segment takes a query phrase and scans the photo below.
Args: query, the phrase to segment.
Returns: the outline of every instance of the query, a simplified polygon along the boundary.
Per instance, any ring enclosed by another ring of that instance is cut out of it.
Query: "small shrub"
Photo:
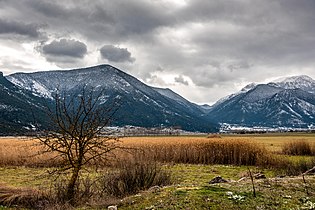
[[[89,202],[93,196],[94,196],[98,193],[97,186],[96,186],[94,181],[92,181],[89,177],[85,177],[80,179],[79,180],[75,186],[75,195],[71,203],[77,205],[75,206],[79,206],[82,204],[89,203]],[[50,190],[50,196],[51,200],[54,204],[63,205],[69,203],[69,201],[67,195],[67,180],[64,178],[60,178],[55,181]]]
[[[295,155],[308,156],[313,154],[312,149],[310,143],[304,140],[300,140],[298,141],[294,141],[287,143],[285,143],[282,147],[282,153],[288,155]]]
[[[127,195],[134,194],[140,191],[148,189],[154,186],[162,186],[167,185],[171,183],[170,175],[171,174],[162,169],[160,165],[154,162],[134,161],[129,161],[125,162],[121,162],[117,170],[103,175],[100,180],[100,185],[103,192],[108,195],[119,197],[123,197]]]

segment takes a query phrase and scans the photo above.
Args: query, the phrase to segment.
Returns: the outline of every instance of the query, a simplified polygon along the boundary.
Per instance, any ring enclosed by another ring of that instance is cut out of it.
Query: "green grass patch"
[[[16,187],[30,187],[37,188],[41,187],[46,186],[49,184],[49,178],[47,175],[47,169],[41,168],[37,168],[17,167],[4,167],[0,168],[0,183],[11,186]]]
[[[275,172],[267,170],[262,171],[266,175],[268,179],[254,180],[256,189],[256,197],[253,196],[251,183],[249,178],[243,181],[237,182],[240,177],[246,173],[247,167],[228,166],[214,165],[215,166],[199,165],[190,165],[180,164],[168,167],[172,172],[173,176],[177,177],[178,184],[171,186],[162,188],[159,192],[142,192],[137,195],[126,198],[119,205],[119,209],[300,209],[304,208],[309,209],[310,204],[315,202],[315,198],[306,194],[303,182],[301,177],[294,177],[278,178],[274,176]],[[211,179],[218,175],[233,181],[228,183],[212,184],[207,184]],[[311,187],[315,180],[315,176],[306,177],[310,193],[315,193]],[[259,170],[256,168],[252,167],[251,170]]]
[[[303,181],[301,177],[291,177],[279,178],[275,177],[275,172],[271,170],[262,170],[256,167],[250,167],[251,171],[264,173],[268,179],[255,180],[255,185],[257,193],[257,197],[253,197],[251,183],[249,178],[242,181],[237,181],[242,177],[247,176],[247,167],[242,166],[206,165],[174,164],[176,165],[167,165],[163,167],[170,171],[176,182],[173,185],[160,188],[158,191],[143,191],[135,195],[127,197],[116,203],[119,209],[298,209],[307,208],[315,202],[315,196],[310,196],[315,194],[315,176],[306,176],[308,190],[311,195],[307,195]],[[19,187],[39,187],[50,181],[46,178],[38,179],[47,169],[39,169],[20,167],[13,167],[9,168],[0,168],[0,182],[4,184]],[[220,176],[231,181],[230,183],[209,184],[209,181],[216,176]],[[7,209],[4,207],[0,207],[0,209]]]

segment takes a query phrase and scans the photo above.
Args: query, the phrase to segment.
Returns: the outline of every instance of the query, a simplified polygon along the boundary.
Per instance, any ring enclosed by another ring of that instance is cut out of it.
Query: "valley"
[[[255,1],[249,0],[227,1],[177,0],[123,0],[107,1],[67,0],[0,0],[0,210],[99,210],[176,210],[180,209],[191,210],[247,210],[315,210],[315,26],[315,0],[289,0]]]

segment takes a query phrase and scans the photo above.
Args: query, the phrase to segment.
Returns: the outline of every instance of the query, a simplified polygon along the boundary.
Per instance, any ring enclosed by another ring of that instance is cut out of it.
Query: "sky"
[[[169,88],[191,101],[200,104],[206,103],[211,104],[223,97],[238,91],[251,82],[264,83],[282,77],[297,75],[307,75],[315,79],[315,0],[309,0],[206,0],[90,0],[0,0],[0,71],[7,75],[17,72],[30,72],[46,70],[69,69],[93,66],[100,64],[110,64],[134,76],[149,85],[158,87]]]

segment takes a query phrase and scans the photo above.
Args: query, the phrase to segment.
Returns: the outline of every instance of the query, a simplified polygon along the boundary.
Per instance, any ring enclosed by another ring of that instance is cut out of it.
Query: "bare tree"
[[[56,93],[54,97],[54,104],[48,110],[48,115],[52,125],[48,131],[44,132],[38,136],[39,141],[45,148],[45,152],[50,152],[55,155],[54,158],[61,158],[63,165],[58,170],[63,172],[67,171],[71,176],[67,184],[66,199],[71,202],[74,198],[75,194],[75,187],[80,176],[80,172],[85,166],[103,163],[107,160],[109,154],[114,150],[119,148],[118,139],[110,135],[105,136],[102,132],[106,126],[108,126],[118,108],[118,104],[115,100],[104,105],[103,91],[97,93],[94,89],[87,90],[87,88],[83,88],[80,94],[71,96],[65,94]]]

